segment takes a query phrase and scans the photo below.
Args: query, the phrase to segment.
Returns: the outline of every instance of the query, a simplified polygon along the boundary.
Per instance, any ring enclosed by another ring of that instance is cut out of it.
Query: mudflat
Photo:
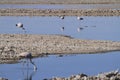
[[[16,9],[18,8],[14,9],[10,9],[6,8],[8,9],[0,9],[0,16],[120,16],[120,10],[118,9]]]
[[[115,51],[119,51],[120,49],[120,42],[111,41],[97,40],[88,40],[76,39],[69,36],[63,35],[43,35],[21,34],[0,34],[0,55],[1,53],[0,59],[2,59],[1,62],[2,64],[2,60],[6,60],[5,61],[10,59],[18,59],[18,55],[22,52],[31,52],[34,57],[42,56],[46,55],[55,54],[81,54],[86,53],[88,54],[93,53],[104,52]]]
[[[69,16],[120,16],[120,6],[116,5],[118,6],[114,5],[115,4],[120,4],[120,0],[1,0],[0,3],[1,4],[22,4],[20,5],[25,4],[32,4],[30,5],[35,4],[53,4],[51,5],[60,4],[68,5],[71,4],[87,4],[91,5],[98,4],[103,4],[107,5],[109,4],[114,4],[110,6],[109,7],[109,8],[104,7],[100,8],[101,7],[96,7],[92,9],[79,9],[81,8],[77,9],[38,9],[28,8],[30,9],[22,8],[0,8],[0,16],[62,16],[60,15]]]

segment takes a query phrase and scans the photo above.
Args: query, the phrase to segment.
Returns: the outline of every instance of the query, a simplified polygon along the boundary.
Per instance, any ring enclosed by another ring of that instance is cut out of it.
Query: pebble
[[[115,70],[117,71],[112,71],[104,73],[101,73],[97,75],[93,76],[88,76],[85,74],[83,74],[73,75],[67,78],[56,77],[51,79],[45,79],[48,80],[120,80],[120,75],[119,70]],[[109,75],[109,76],[108,77],[108,75]]]
[[[120,16],[120,10],[118,9],[23,9],[15,8],[17,9],[13,8],[15,9],[9,8],[5,9],[3,8],[1,9],[0,10],[0,16],[57,16],[61,15],[70,16]]]
[[[63,54],[70,54],[77,53],[81,54],[82,53],[96,53],[112,51],[119,51],[120,49],[120,42],[111,41],[99,40],[88,40],[76,39],[66,35],[43,35],[27,34],[0,34],[0,42],[3,42],[1,43],[0,44],[0,55],[1,53],[0,59],[0,63],[9,61],[10,59],[10,63],[13,60],[17,61],[19,59],[18,55],[23,52],[31,52],[34,58],[35,57],[42,56],[52,54],[59,54],[61,58]]]

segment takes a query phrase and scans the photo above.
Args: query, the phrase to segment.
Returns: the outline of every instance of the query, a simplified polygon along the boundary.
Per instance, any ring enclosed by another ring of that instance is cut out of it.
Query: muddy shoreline
[[[24,34],[0,34],[0,52],[1,56],[0,57],[1,61],[0,63],[5,62],[3,63],[8,62],[13,60],[17,60],[19,59],[18,55],[23,52],[31,52],[34,57],[49,55],[54,54],[87,54],[105,52],[116,51],[120,51],[120,42],[111,41],[97,40],[89,40],[75,39],[69,36],[63,35],[40,35]]]
[[[0,16],[62,16],[60,15],[69,16],[120,16],[120,10],[118,9],[16,9],[18,8],[14,9],[10,8],[8,9],[9,8],[5,9],[0,9]]]
[[[69,16],[120,16],[120,10],[118,5],[116,9],[115,6],[116,5],[112,5],[108,8],[103,8],[105,7],[99,8],[101,7],[96,8],[96,7],[93,9],[35,9],[29,8],[31,9],[21,8],[0,8],[0,16],[62,16],[60,15]],[[22,1],[14,0],[10,1],[12,0],[1,0],[0,3],[1,4],[14,4],[12,5],[16,4],[14,5],[19,4],[32,4],[30,5],[37,4],[53,4],[51,5],[60,4],[68,5],[71,4],[91,4],[89,5],[96,4],[106,4],[104,5],[111,4],[120,4],[120,1],[118,0],[28,0],[30,1],[26,0]]]

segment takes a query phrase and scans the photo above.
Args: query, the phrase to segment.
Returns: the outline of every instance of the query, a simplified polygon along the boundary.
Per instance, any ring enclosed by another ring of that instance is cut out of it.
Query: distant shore
[[[116,10],[115,7],[115,5],[111,5],[110,8],[106,8],[102,7],[102,9],[98,7],[99,8],[89,9],[36,9],[28,8],[30,9],[23,8],[19,9],[21,8],[17,9],[19,8],[0,8],[0,16],[62,16],[60,15],[69,16],[120,16],[120,9],[118,5]],[[23,5],[28,4],[53,4],[51,5],[60,4],[65,4],[63,5],[72,4],[91,4],[89,5],[96,4],[106,4],[104,5],[111,4],[120,4],[120,0],[1,0],[0,3],[1,4],[25,4]]]
[[[0,0],[0,4],[117,4],[115,3],[119,4],[120,2],[120,0]]]
[[[17,9],[8,8],[10,9],[6,8],[8,9],[0,9],[0,16],[120,16],[120,9],[21,9],[15,8]]]
[[[116,51],[120,51],[120,42],[111,41],[97,40],[88,40],[76,39],[69,37],[71,36],[61,35],[40,35],[24,34],[0,34],[0,51],[1,55],[0,57],[1,61],[0,63],[2,63],[2,60],[8,62],[6,61],[18,59],[18,55],[22,52],[31,52],[34,57],[43,56],[53,54],[85,54],[105,52]]]

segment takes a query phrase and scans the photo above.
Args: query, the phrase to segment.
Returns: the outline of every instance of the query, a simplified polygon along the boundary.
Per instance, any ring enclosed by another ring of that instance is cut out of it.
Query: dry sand
[[[99,40],[89,40],[75,39],[68,36],[58,35],[40,35],[24,34],[0,34],[0,55],[1,53],[0,59],[7,60],[12,59],[18,59],[18,54],[22,52],[31,52],[35,58],[35,56],[42,56],[50,54],[72,54],[93,53],[104,52],[115,51],[119,51],[120,49],[120,42],[109,41]],[[2,60],[1,61],[2,64]]]
[[[69,10],[65,9],[54,9],[56,10],[52,9],[17,9],[19,8],[11,9],[13,8],[8,9],[0,8],[0,16],[58,16],[62,15],[71,16],[120,16],[120,10],[117,5],[117,9],[114,8],[114,9],[111,8],[116,6],[114,5],[113,6],[111,5],[111,7],[106,9],[107,8],[101,8],[103,9],[98,8],[90,9],[67,9]],[[14,4],[12,5],[17,4],[106,4],[106,5],[108,4],[120,4],[120,0],[0,0],[0,4]]]
[[[60,15],[69,16],[120,16],[120,10],[118,9],[0,9],[0,16],[62,16]]]

